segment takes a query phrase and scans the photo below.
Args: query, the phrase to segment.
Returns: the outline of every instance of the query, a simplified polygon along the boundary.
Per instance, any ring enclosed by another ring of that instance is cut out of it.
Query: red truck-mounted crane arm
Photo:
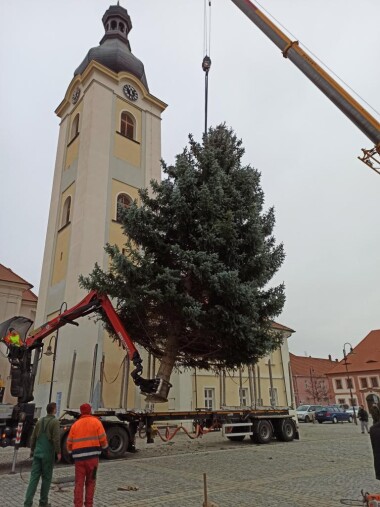
[[[119,338],[121,343],[127,351],[130,359],[135,367],[131,374],[131,376],[135,384],[140,387],[142,393],[147,394],[155,394],[159,385],[159,379],[145,379],[141,376],[143,371],[142,360],[139,353],[107,296],[99,293],[95,291],[91,291],[85,298],[76,305],[68,309],[56,317],[45,323],[26,337],[24,347],[13,347],[9,352],[9,359],[11,363],[11,369],[12,385],[11,389],[18,398],[19,402],[27,402],[33,400],[33,382],[35,374],[31,370],[31,354],[34,349],[42,348],[44,339],[66,324],[80,325],[75,320],[95,312],[100,312],[108,321],[110,326]]]
[[[282,52],[283,56],[291,61],[344,113],[375,145],[371,150],[362,149],[363,155],[358,158],[380,175],[380,160],[378,156],[380,153],[380,123],[372,116],[341,86],[325,71],[300,47],[298,41],[293,41],[286,36],[260,9],[249,0],[231,0]]]

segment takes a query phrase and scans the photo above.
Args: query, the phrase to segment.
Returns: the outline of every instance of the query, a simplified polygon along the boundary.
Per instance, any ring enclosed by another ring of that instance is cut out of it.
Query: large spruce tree
[[[153,193],[145,189],[140,191],[141,204],[134,203],[123,214],[122,225],[126,243],[123,254],[116,245],[107,245],[106,250],[111,259],[110,269],[106,273],[96,266],[89,277],[80,279],[83,287],[106,293],[117,301],[117,310],[133,340],[162,360],[158,376],[169,380],[173,365],[207,368],[229,368],[254,362],[280,344],[280,337],[271,330],[271,320],[281,312],[285,301],[284,286],[268,287],[269,283],[285,258],[282,244],[276,244],[273,234],[275,219],[273,207],[264,212],[264,194],[260,184],[260,173],[250,166],[242,166],[243,147],[233,131],[222,124],[210,129],[200,145],[190,136],[189,146],[178,156],[174,166],[162,164],[165,177],[161,183],[151,181]]]

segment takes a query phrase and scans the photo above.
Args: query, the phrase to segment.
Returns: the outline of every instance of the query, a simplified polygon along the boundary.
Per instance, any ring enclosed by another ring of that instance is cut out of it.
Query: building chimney
[[[332,361],[332,357],[330,353],[328,356],[329,361]]]

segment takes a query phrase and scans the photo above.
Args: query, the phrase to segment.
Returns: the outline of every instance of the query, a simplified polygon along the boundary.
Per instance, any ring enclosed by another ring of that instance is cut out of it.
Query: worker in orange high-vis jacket
[[[71,453],[75,463],[75,478],[74,501],[75,507],[83,507],[84,486],[85,488],[85,507],[93,507],[93,501],[95,489],[97,472],[99,461],[99,454],[108,448],[108,444],[104,428],[99,419],[91,414],[91,406],[86,403],[80,406],[81,417],[72,425],[67,440],[67,449]]]

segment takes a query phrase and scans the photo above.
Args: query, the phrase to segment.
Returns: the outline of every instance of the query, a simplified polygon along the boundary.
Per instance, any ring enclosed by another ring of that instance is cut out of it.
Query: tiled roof
[[[23,301],[36,302],[38,301],[38,297],[29,289],[27,289],[27,290],[23,292],[22,299]]]
[[[310,376],[310,369],[312,369],[312,374],[316,376],[324,375],[337,365],[337,363],[333,361],[328,359],[308,357],[304,356],[298,356],[290,353],[290,361],[292,373],[293,375],[302,376]]]
[[[30,289],[34,286],[28,282],[15,273],[10,269],[1,264],[0,265],[0,280],[3,281],[12,282],[14,283],[25,284],[29,286]]]
[[[358,372],[370,370],[380,370],[380,330],[373,330],[353,349],[355,353],[349,354],[347,349],[347,360],[348,370],[351,372]],[[329,373],[330,375],[345,373],[346,371],[344,360],[342,359]]]
[[[272,321],[272,328],[279,330],[286,331],[293,333],[295,333],[296,332],[292,329],[276,322]]]

